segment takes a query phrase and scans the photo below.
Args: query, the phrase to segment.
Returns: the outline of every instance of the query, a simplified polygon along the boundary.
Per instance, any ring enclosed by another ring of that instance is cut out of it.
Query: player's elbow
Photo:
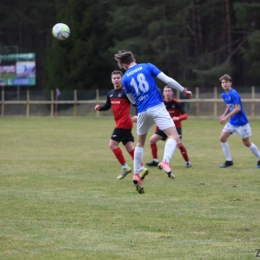
[[[241,111],[241,107],[239,106],[237,106],[236,109],[237,112],[240,112]]]

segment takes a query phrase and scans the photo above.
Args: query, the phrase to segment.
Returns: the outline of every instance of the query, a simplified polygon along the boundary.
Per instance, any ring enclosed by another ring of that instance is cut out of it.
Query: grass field
[[[219,165],[225,161],[218,138],[223,127],[216,120],[188,120],[183,123],[183,140],[194,167],[186,169],[178,148],[171,163],[177,179],[171,180],[161,171],[156,168],[150,168],[150,173],[144,182],[145,194],[140,194],[136,192],[130,175],[120,181],[116,179],[121,170],[120,166],[107,145],[114,126],[113,118],[67,118],[1,118],[0,152],[0,258],[5,260],[14,259],[57,259],[61,260],[72,259],[121,259],[125,260],[132,259],[255,259],[256,249],[260,248],[260,225],[259,202],[260,169],[254,169],[257,160],[243,144],[238,136],[231,137],[229,141],[234,162],[234,167],[220,170]],[[260,149],[260,121],[251,121],[253,135],[251,139]],[[145,147],[144,163],[151,160],[148,140]],[[164,143],[160,141],[159,146],[161,159]],[[131,167],[130,156],[124,153]]]

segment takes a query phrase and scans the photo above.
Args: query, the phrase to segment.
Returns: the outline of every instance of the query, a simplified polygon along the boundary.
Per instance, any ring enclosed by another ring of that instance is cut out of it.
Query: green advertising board
[[[27,53],[25,54],[16,54],[0,55],[0,86],[35,86],[36,82],[36,67],[35,54],[33,53]]]

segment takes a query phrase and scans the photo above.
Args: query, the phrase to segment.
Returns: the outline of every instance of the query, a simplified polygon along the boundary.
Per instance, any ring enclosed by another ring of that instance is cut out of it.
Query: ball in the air
[[[66,40],[70,35],[70,29],[66,24],[62,23],[58,23],[54,25],[52,29],[52,33],[55,38],[59,40]]]

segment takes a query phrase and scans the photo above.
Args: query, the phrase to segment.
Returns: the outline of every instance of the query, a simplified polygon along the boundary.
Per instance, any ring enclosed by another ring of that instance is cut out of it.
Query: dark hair
[[[166,88],[170,88],[172,91],[174,95],[174,93],[173,88],[168,85],[166,85],[165,84],[164,89]]]
[[[225,74],[218,79],[221,81],[223,80],[227,81],[232,82],[232,78],[227,74]]]
[[[118,53],[114,55],[114,59],[118,62],[117,63],[120,68],[123,68],[123,64],[127,64],[127,65],[132,63],[135,59],[133,53],[129,51],[127,51],[121,50],[123,51],[118,51]]]

